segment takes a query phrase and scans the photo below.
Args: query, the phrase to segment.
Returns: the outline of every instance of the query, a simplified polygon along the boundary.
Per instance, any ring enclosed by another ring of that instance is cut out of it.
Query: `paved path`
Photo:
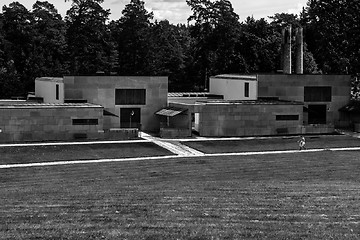
[[[143,138],[156,144],[157,145],[166,149],[177,155],[184,156],[202,156],[205,154],[204,153],[184,145],[179,142],[180,141],[169,140],[158,138],[145,133],[141,133],[142,138]]]
[[[347,130],[336,129],[335,131],[340,134],[349,136],[357,138],[360,138],[360,133],[355,132]]]

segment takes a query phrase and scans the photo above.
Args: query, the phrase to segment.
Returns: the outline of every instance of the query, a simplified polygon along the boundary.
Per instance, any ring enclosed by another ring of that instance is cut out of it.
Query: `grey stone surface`
[[[283,100],[299,101],[304,103],[305,107],[312,104],[326,104],[328,109],[326,119],[327,117],[327,124],[333,125],[336,127],[347,127],[350,122],[340,121],[340,114],[338,110],[350,101],[351,84],[350,75],[312,75],[294,74],[290,75],[278,74],[258,74],[258,80],[259,90],[258,97],[278,97]],[[304,102],[304,88],[306,86],[328,86],[332,87],[332,102]],[[307,117],[304,115],[304,124],[307,125]]]
[[[201,136],[257,136],[274,135],[279,134],[279,129],[286,129],[286,134],[296,134],[301,133],[302,117],[299,113],[301,113],[303,106],[300,104],[269,104],[263,105],[259,104],[235,103],[231,103],[227,104],[205,104],[198,108],[200,113],[199,128],[199,132]],[[299,119],[292,121],[280,121],[276,120],[276,115],[299,115]]]
[[[98,131],[103,129],[102,107],[97,105],[80,105],[76,106],[66,105],[61,106],[57,105],[43,105],[39,104],[35,106],[23,106],[19,105],[0,107],[0,129],[2,129],[0,133],[0,142],[34,141],[59,140],[68,140],[73,139],[75,133],[80,133],[86,134],[90,137],[97,138]],[[98,125],[72,125],[72,119],[82,119],[80,118],[93,119],[98,119]]]

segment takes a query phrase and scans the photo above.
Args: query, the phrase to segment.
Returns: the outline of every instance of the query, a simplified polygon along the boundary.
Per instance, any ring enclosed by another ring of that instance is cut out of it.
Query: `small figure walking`
[[[305,146],[306,142],[305,137],[304,136],[300,136],[300,139],[298,140],[299,146],[299,150],[307,149],[306,148]]]

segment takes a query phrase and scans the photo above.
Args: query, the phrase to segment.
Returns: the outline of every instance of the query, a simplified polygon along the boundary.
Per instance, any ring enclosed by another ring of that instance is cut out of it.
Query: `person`
[[[299,146],[299,150],[307,149],[306,148],[305,146],[306,142],[305,137],[304,136],[300,136],[300,139],[298,140]]]

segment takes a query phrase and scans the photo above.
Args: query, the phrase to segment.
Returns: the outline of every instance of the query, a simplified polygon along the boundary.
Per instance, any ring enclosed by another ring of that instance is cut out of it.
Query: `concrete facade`
[[[255,100],[258,98],[257,93],[258,84],[256,75],[237,75],[225,74],[223,75],[218,75],[210,78],[210,93],[219,95],[223,95],[224,100]],[[247,85],[247,91],[245,86],[245,85]]]
[[[282,100],[297,101],[304,102],[304,107],[308,109],[310,105],[326,105],[327,112],[326,113],[326,124],[332,125],[336,127],[346,127],[350,123],[347,121],[341,121],[339,109],[344,106],[350,101],[351,83],[349,75],[301,75],[265,74],[258,74],[258,97],[277,97]],[[307,102],[304,98],[304,91],[305,87],[331,87],[331,101],[317,102]],[[305,125],[309,124],[307,114],[305,111],[304,116],[304,123]]]
[[[14,104],[0,105],[0,142],[34,141],[59,140],[69,140],[79,138],[97,139],[101,137],[103,126],[103,107],[99,105],[85,104],[49,104],[20,103]],[[94,119],[91,125],[85,122],[79,123],[74,123],[73,119],[80,119],[81,122],[85,119]]]
[[[35,81],[35,96],[43,98],[43,102],[46,103],[64,103],[64,85],[63,78],[42,77],[40,78],[36,78]]]
[[[122,108],[140,108],[141,129],[145,131],[159,131],[159,122],[154,113],[160,109],[167,106],[168,82],[168,77],[156,77],[106,76],[65,76],[64,81],[65,99],[85,99],[90,103],[102,105],[104,109],[117,116],[106,116],[104,119],[104,129],[121,128],[120,121]],[[145,89],[146,93],[146,103],[139,105],[115,105],[115,93],[116,89]]]
[[[334,127],[350,127],[350,118],[343,117],[344,113],[338,111],[350,101],[350,75],[337,75],[269,74],[247,75],[234,75],[228,74],[212,77],[210,83],[210,90],[208,94],[223,95],[223,100],[195,98],[190,101],[185,97],[175,99],[169,98],[170,104],[178,103],[177,107],[187,109],[192,118],[192,128],[198,132],[200,136],[253,136],[276,135],[305,134],[321,134],[334,132]],[[169,118],[169,123],[174,127],[183,128],[188,118]],[[254,84],[249,92],[250,99],[240,94],[244,92],[244,82],[251,80]]]
[[[302,103],[277,101],[275,102],[248,101],[243,101],[215,102],[197,103],[194,107],[194,112],[197,113],[198,119],[197,130],[200,136],[214,137],[227,136],[257,136],[285,134],[296,134],[301,133],[301,127],[303,119],[301,114],[303,106]],[[282,120],[277,116],[297,116],[297,119],[293,120]]]
[[[87,76],[67,76],[63,78],[36,78],[36,97],[43,98],[45,103],[41,104],[9,100],[0,102],[0,142],[60,140],[68,140],[76,138],[116,139],[137,137],[138,126],[131,125],[133,119],[142,131],[157,132],[163,137],[191,136],[192,128],[199,132],[200,136],[218,137],[227,136],[258,136],[315,133],[328,133],[333,131],[334,127],[349,127],[349,118],[343,118],[338,110],[350,101],[350,75],[310,75],[260,74],[258,75],[221,75],[210,78],[210,93],[168,94],[168,82],[167,77]],[[169,106],[187,110],[173,116],[161,118],[154,113]],[[309,88],[315,89],[312,93],[317,100],[317,89],[327,89],[323,101],[307,100]],[[318,109],[324,122],[320,124],[313,124]],[[124,105],[122,99],[129,99],[134,101]],[[81,104],[63,102],[75,102],[79,100],[88,102]],[[161,119],[167,126],[160,128]],[[130,115],[130,124],[126,127],[127,119]]]

